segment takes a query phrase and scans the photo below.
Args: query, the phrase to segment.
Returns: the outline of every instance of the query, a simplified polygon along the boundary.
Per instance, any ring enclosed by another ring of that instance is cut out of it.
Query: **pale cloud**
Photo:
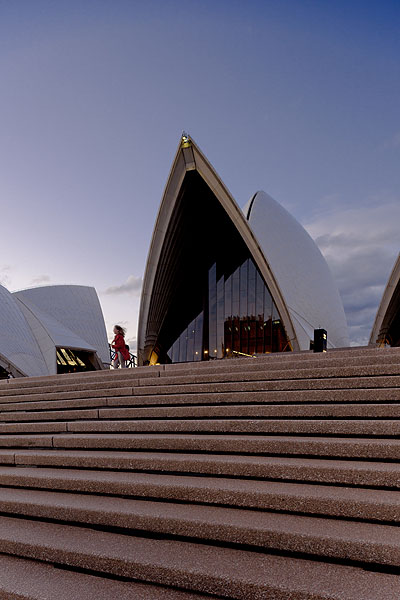
[[[387,150],[400,148],[400,131],[397,131],[392,137],[385,141],[383,143],[381,146],[381,150]]]
[[[142,278],[134,276],[135,275],[130,275],[126,281],[126,282],[118,286],[111,286],[105,290],[105,294],[112,295],[127,293],[135,295],[140,295],[142,284]]]
[[[11,267],[10,265],[5,265],[2,267],[0,267],[0,285],[7,287],[11,284],[11,278],[9,274]]]
[[[47,275],[40,275],[35,278],[31,280],[31,285],[39,285],[45,283],[50,282],[51,278]]]
[[[350,337],[353,344],[360,345],[367,344],[378,307],[389,276],[400,249],[400,230],[397,224],[400,222],[400,199],[375,196],[369,199],[365,207],[359,208],[333,207],[314,217],[305,227],[316,242],[328,262],[341,294],[348,322]]]

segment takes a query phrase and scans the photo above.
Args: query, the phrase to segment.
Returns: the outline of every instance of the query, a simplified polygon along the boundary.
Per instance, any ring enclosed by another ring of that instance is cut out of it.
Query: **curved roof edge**
[[[140,307],[138,327],[138,357],[140,362],[144,350],[145,330],[149,312],[150,303],[156,272],[167,230],[186,172],[196,170],[210,188],[243,239],[268,287],[283,321],[288,336],[294,350],[299,350],[300,346],[290,314],[286,306],[283,295],[264,254],[263,250],[252,231],[242,211],[212,166],[191,138],[181,138],[164,192],[155,225],[147,261],[143,284]]]
[[[349,345],[348,329],[342,301],[338,289],[328,265],[317,245],[303,226],[279,203],[263,191],[258,191],[246,205],[243,211],[267,258],[271,270],[279,284],[287,308],[292,319],[301,350],[309,350],[310,340],[314,339],[314,329],[323,328],[328,331],[328,348],[345,347]]]
[[[2,364],[11,366],[11,373],[25,376],[40,375],[47,375],[47,370],[44,358],[33,334],[23,313],[12,295],[4,286],[0,285],[0,355]]]
[[[387,282],[387,283],[378,309],[376,315],[370,336],[369,345],[374,345],[378,342],[381,331],[390,315],[389,314],[389,308],[396,291],[400,286],[400,252]]]

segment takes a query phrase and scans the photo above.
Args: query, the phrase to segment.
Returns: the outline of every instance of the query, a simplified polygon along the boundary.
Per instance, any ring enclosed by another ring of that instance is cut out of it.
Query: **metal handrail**
[[[127,361],[125,361],[125,366],[128,368],[136,368],[137,366],[137,356],[132,353],[129,350],[130,359]],[[109,343],[110,359],[112,364],[116,354],[115,349],[114,351]]]

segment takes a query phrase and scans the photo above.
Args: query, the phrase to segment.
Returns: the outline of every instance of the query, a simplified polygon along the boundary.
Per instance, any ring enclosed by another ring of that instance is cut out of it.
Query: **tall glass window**
[[[217,263],[212,264],[208,272],[208,283],[207,306],[181,333],[168,352],[169,359],[173,362],[198,361],[238,355],[251,355],[262,353],[289,351],[291,348],[278,311],[273,301],[269,290],[251,258],[247,258],[234,271],[223,274],[217,279]],[[204,321],[204,314],[208,314],[207,336],[203,337]]]

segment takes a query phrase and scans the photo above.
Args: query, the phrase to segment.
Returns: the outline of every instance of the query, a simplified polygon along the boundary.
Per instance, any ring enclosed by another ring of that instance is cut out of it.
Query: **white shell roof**
[[[54,346],[67,348],[87,350],[88,351],[95,351],[95,348],[82,338],[77,335],[53,317],[45,313],[39,309],[25,297],[17,297],[18,302],[23,304],[28,310],[32,312],[37,319],[45,329],[52,341]]]
[[[21,373],[28,376],[33,375],[47,375],[48,371],[44,358],[23,314],[19,308],[12,295],[7,289],[0,285],[0,353],[3,362],[9,363]]]
[[[109,349],[104,319],[96,291],[93,287],[74,285],[58,285],[33,288],[17,292],[13,295],[32,309],[50,335],[55,345],[59,346],[91,350],[95,350],[103,363],[109,363]]]
[[[243,211],[261,247],[286,304],[301,350],[307,350],[315,328],[325,328],[328,334],[328,347],[343,347],[349,345],[347,324],[341,299],[328,266],[318,247],[306,231],[293,216],[265,192],[260,191],[244,206]]]

